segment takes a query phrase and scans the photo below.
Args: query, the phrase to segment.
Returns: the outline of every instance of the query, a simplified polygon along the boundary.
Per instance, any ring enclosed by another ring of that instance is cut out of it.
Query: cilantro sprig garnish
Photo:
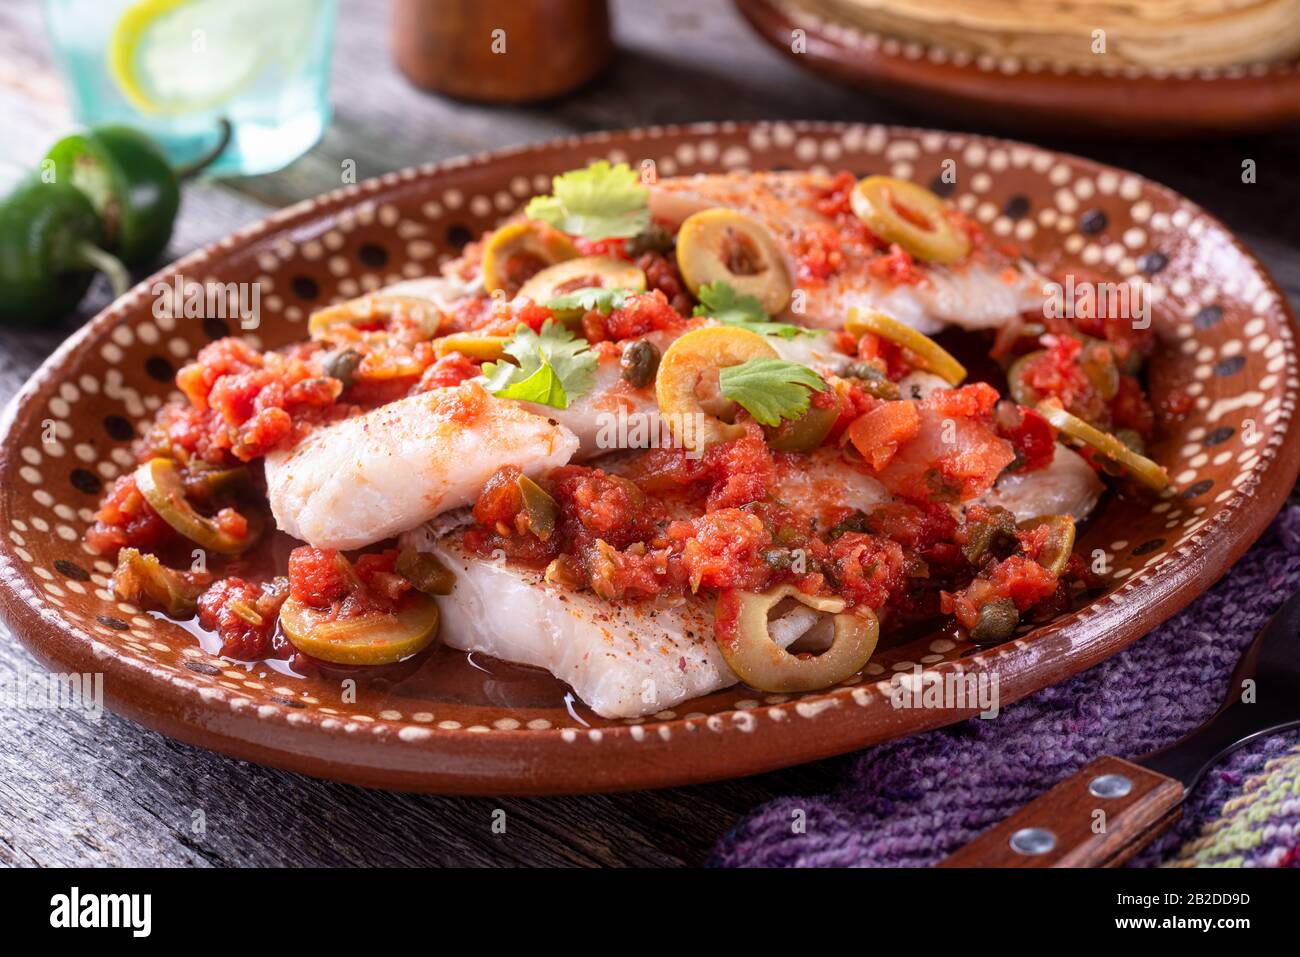
[[[724,367],[719,370],[720,390],[723,396],[741,406],[761,425],[776,426],[783,419],[797,419],[808,411],[812,392],[819,392],[827,388],[826,382],[816,373],[806,366],[778,358],[755,358],[737,365]]]
[[[598,311],[605,315],[623,306],[628,298],[637,294],[636,290],[628,289],[607,289],[599,287],[587,287],[547,301],[544,306],[553,311],[560,312],[578,310],[585,312]]]
[[[701,285],[698,295],[700,302],[694,309],[694,315],[715,318],[720,324],[740,327],[761,335],[771,335],[789,339],[799,335],[820,335],[825,331],[811,329],[788,323],[771,321],[759,300],[751,295],[738,295],[735,289],[724,280]]]
[[[482,368],[483,388],[497,397],[533,402],[561,409],[569,408],[571,400],[591,389],[597,365],[597,357],[589,351],[589,343],[552,320],[547,320],[543,325],[540,335],[522,324],[503,348],[504,353],[517,361],[518,365],[505,361],[485,363]]]
[[[571,171],[552,178],[552,195],[535,197],[527,206],[525,214],[528,218],[548,223],[566,233],[594,240],[634,237],[650,225],[649,190],[641,183],[638,174],[625,163],[612,166],[602,159],[584,169]]]

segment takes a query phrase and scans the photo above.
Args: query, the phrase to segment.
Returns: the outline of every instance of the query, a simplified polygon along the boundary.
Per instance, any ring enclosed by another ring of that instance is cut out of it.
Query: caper
[[[987,645],[996,644],[1006,640],[1013,634],[1019,623],[1019,614],[1014,602],[1009,598],[999,598],[982,606],[976,626],[970,632],[971,641],[979,645]]]
[[[348,348],[329,353],[324,359],[322,365],[324,375],[340,381],[345,389],[352,384],[355,373],[363,358],[361,352]]]
[[[661,356],[659,349],[651,342],[643,339],[630,342],[623,350],[620,358],[621,378],[636,388],[644,388],[653,381],[657,372]]]
[[[899,390],[897,384],[888,379],[884,371],[874,364],[869,362],[853,362],[847,366],[844,373],[844,377],[859,380],[860,386],[864,392],[876,398],[891,400],[899,398]]]
[[[664,253],[672,249],[674,242],[672,234],[662,226],[656,223],[652,223],[645,230],[628,240],[625,245],[626,252],[632,256],[639,256],[648,252],[655,252]]]
[[[963,555],[970,564],[979,565],[981,561],[991,549],[995,549],[1013,540],[1016,527],[1015,519],[1011,512],[1001,508],[993,509],[989,520],[972,524],[967,530],[967,541],[961,548]]]
[[[204,502],[208,502],[220,498],[229,498],[245,495],[252,491],[252,481],[248,467],[238,466],[227,469],[202,470],[193,466],[185,480],[186,494]]]

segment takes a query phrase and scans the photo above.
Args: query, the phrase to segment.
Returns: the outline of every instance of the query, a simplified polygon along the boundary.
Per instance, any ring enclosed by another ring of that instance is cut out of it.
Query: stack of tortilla
[[[1300,55],[1300,0],[797,0],[800,6],[827,20],[935,47],[1091,69],[1122,67],[1166,69],[1217,67],[1287,60]],[[1104,52],[1099,52],[1099,31],[1104,31]]]

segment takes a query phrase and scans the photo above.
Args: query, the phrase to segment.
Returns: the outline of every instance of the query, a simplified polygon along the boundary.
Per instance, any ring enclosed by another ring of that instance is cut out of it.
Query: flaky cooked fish
[[[724,661],[713,636],[713,600],[700,595],[671,602],[610,602],[587,591],[577,591],[544,581],[541,571],[468,553],[455,535],[441,536],[429,527],[402,535],[401,545],[436,555],[456,576],[452,594],[439,598],[443,640],[450,647],[542,668],[567,683],[584,703],[604,718],[628,718],[652,714],[737,683],[738,679]],[[795,606],[769,626],[773,640],[784,648],[819,628],[823,617],[802,606]]]
[[[873,275],[865,258],[853,259],[823,284],[800,286],[806,297],[802,314],[789,317],[808,325],[841,329],[851,308],[875,308],[927,334],[949,325],[967,329],[993,329],[1026,311],[1041,311],[1044,279],[1022,261],[994,249],[984,249],[968,261],[950,266],[920,264],[925,280],[919,283],[897,283]],[[797,275],[801,233],[811,227],[832,226],[832,221],[814,208],[820,191],[830,184],[828,175],[805,172],[763,172],[743,174],[705,175],[664,179],[651,189],[650,208],[655,218],[677,225],[694,212],[715,206],[740,210],[765,225],[784,251],[790,276]]]
[[[513,464],[533,476],[567,463],[580,444],[573,432],[556,421],[523,409],[516,403],[493,398],[472,382],[401,399],[365,414],[315,430],[289,451],[273,452],[265,458],[268,499],[279,528],[316,547],[356,549],[420,525],[441,512],[472,503],[489,477],[500,467]]]

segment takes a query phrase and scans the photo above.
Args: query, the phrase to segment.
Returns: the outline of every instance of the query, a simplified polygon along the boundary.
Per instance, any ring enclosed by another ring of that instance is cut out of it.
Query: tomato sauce
[[[898,383],[920,367],[920,357],[882,335],[840,332],[821,341],[853,365],[809,398],[813,413],[825,413],[813,440],[840,465],[880,482],[892,498],[883,504],[818,509],[782,501],[782,480],[799,477],[807,457],[773,449],[773,433],[737,407],[734,418],[744,434],[694,455],[682,448],[650,448],[616,462],[565,465],[535,479],[555,511],[538,534],[535,491],[515,464],[499,468],[485,483],[472,508],[472,524],[458,533],[471,553],[534,567],[610,601],[641,601],[719,592],[716,637],[725,643],[735,634],[736,594],[789,585],[807,595],[842,597],[850,609],[873,608],[890,629],[948,614],[969,632],[995,607],[1033,614],[1065,607],[1089,575],[1076,557],[1060,576],[1044,564],[1049,532],[1018,529],[1010,513],[977,503],[1004,473],[1040,470],[1053,462],[1058,436],[1041,414],[1003,397],[987,382],[899,397]],[[136,450],[141,461],[161,456],[176,461],[194,509],[230,538],[250,534],[248,499],[261,494],[256,463],[270,452],[290,448],[313,429],[411,395],[460,385],[481,375],[483,360],[455,351],[442,354],[415,313],[402,309],[342,325],[326,338],[264,353],[233,337],[212,342],[176,375],[184,401],[164,406]],[[277,624],[282,603],[290,599],[334,622],[396,612],[419,597],[398,567],[398,550],[379,545],[351,558],[331,549],[303,546],[273,558],[268,545],[237,559],[214,558],[216,580],[197,598],[197,622],[219,639],[221,655],[240,660],[295,658],[296,652]],[[1100,427],[1154,437],[1158,420],[1136,371],[1154,346],[1150,334],[1110,318],[1048,322],[1041,350],[1022,362],[1020,380],[1037,396],[1054,398]],[[661,226],[653,239],[574,239],[579,253],[616,257],[642,270],[646,286],[609,309],[562,317],[606,360],[628,340],[682,328],[697,304],[679,269],[671,236]],[[825,221],[802,223],[792,243],[797,285],[822,286],[856,263],[882,284],[926,283],[926,270],[902,244],[884,242],[853,213],[854,175],[834,175],[812,202]],[[183,560],[190,546],[145,499],[130,473],[107,490],[86,545],[109,557],[126,547]],[[440,316],[436,335],[510,336],[522,325],[537,332],[558,317],[545,303],[484,294],[463,298]],[[251,487],[238,507],[203,490],[209,471],[250,465]],[[472,430],[492,398],[479,387],[461,389],[441,414]],[[512,287],[547,263],[528,253],[503,264]],[[949,222],[969,237],[975,255],[987,255],[987,238],[976,223],[954,211]],[[998,345],[1008,359],[1031,348],[1014,336]],[[1186,407],[1191,397],[1173,393],[1161,414]],[[472,281],[478,270],[462,261],[451,272]],[[901,206],[894,212],[919,226],[924,218]]]

